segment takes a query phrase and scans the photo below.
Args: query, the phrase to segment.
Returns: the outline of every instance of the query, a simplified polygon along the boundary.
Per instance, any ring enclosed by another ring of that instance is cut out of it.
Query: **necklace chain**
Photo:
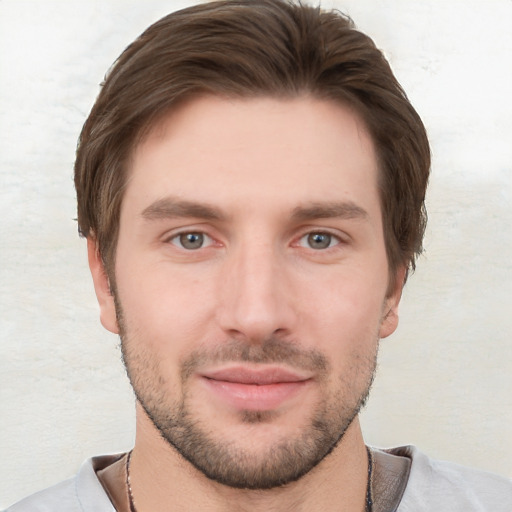
[[[368,446],[366,447],[368,458],[368,472],[366,493],[365,508],[365,512],[372,512],[373,506],[373,483],[372,479],[373,467],[373,458],[371,450]]]
[[[372,512],[373,506],[372,480],[373,464],[373,459],[371,451],[367,446],[368,462],[368,472],[366,493],[365,502],[365,512]],[[134,499],[133,494],[131,487],[130,474],[129,468],[132,451],[130,450],[127,455],[125,467],[126,469],[126,485],[127,487],[130,512],[137,512]]]
[[[126,466],[126,484],[128,492],[128,498],[129,502],[130,512],[137,512],[135,505],[133,494],[131,487],[130,474],[129,470],[130,462],[132,451],[130,450],[127,455],[125,468]]]

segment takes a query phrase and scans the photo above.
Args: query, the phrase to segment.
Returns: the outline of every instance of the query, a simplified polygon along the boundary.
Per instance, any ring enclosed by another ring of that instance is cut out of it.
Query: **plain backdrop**
[[[433,168],[428,204],[430,220],[425,243],[425,253],[405,288],[398,332],[382,343],[379,373],[362,423],[368,443],[380,446],[414,443],[433,456],[512,476],[512,30],[512,0],[344,0],[323,2],[324,7],[336,6],[351,15],[360,29],[370,34],[384,52],[427,127],[433,148]],[[96,301],[86,262],[85,241],[77,237],[72,169],[77,136],[99,89],[104,73],[125,46],[152,22],[172,10],[189,5],[191,1],[147,0],[0,0],[0,509],[27,494],[74,474],[83,459],[91,455],[130,449],[134,435],[134,400],[121,364],[117,338],[100,328]]]

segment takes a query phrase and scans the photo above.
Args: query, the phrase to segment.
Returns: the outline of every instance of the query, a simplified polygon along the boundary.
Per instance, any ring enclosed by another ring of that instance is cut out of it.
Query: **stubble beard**
[[[329,372],[328,360],[317,351],[305,351],[278,338],[271,338],[257,345],[234,340],[227,342],[213,352],[195,352],[181,365],[181,397],[174,399],[170,396],[157,359],[145,350],[143,340],[128,336],[121,312],[118,306],[118,322],[120,329],[122,358],[137,400],[164,440],[206,477],[221,484],[234,488],[260,490],[272,489],[296,481],[313,469],[339,444],[347,430],[366,402],[375,374],[377,349],[370,355],[355,355],[349,372],[338,379],[339,385],[318,403],[306,425],[295,438],[286,437],[266,446],[256,454],[237,445],[236,440],[224,440],[194,415],[187,389],[187,383],[195,368],[207,362],[235,361],[257,363],[286,363],[293,367],[316,370],[317,374],[327,376]],[[253,425],[271,423],[275,413],[266,411],[241,411],[239,421]],[[358,383],[359,389],[354,390],[354,382]]]

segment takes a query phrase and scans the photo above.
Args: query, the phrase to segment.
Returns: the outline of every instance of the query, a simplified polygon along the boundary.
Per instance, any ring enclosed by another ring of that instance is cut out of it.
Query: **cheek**
[[[300,316],[304,330],[308,332],[307,338],[318,344],[318,348],[330,352],[332,357],[340,363],[352,353],[374,351],[378,340],[378,333],[381,321],[383,304],[386,288],[386,282],[382,279],[377,283],[358,279],[353,275],[331,280],[320,292],[312,293],[310,289],[304,296],[302,312]]]
[[[336,272],[327,272],[323,274],[307,274],[302,277],[301,289],[295,292],[301,295],[303,309],[312,311],[319,318],[328,317],[334,321],[337,317],[344,322],[357,323],[365,320],[371,323],[373,318],[380,318],[388,284],[386,272],[380,273],[376,272],[372,275],[368,271],[371,267],[365,268],[343,268]]]
[[[129,265],[118,265],[118,294],[123,312],[125,326],[128,336],[135,337],[148,348],[157,352],[162,358],[174,360],[181,357],[203,340],[208,338],[207,325],[212,317],[211,308],[211,301],[206,298],[212,294],[204,286],[200,278],[159,268],[158,265],[150,266],[142,272],[133,271]]]

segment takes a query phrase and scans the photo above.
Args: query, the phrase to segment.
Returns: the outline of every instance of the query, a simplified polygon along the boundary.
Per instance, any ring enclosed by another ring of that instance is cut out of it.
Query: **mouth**
[[[252,368],[239,366],[207,371],[201,374],[202,379],[207,388],[212,392],[216,399],[238,410],[255,411],[270,411],[275,410],[285,403],[297,397],[300,393],[312,380],[312,376],[303,374],[281,367],[274,367]]]

